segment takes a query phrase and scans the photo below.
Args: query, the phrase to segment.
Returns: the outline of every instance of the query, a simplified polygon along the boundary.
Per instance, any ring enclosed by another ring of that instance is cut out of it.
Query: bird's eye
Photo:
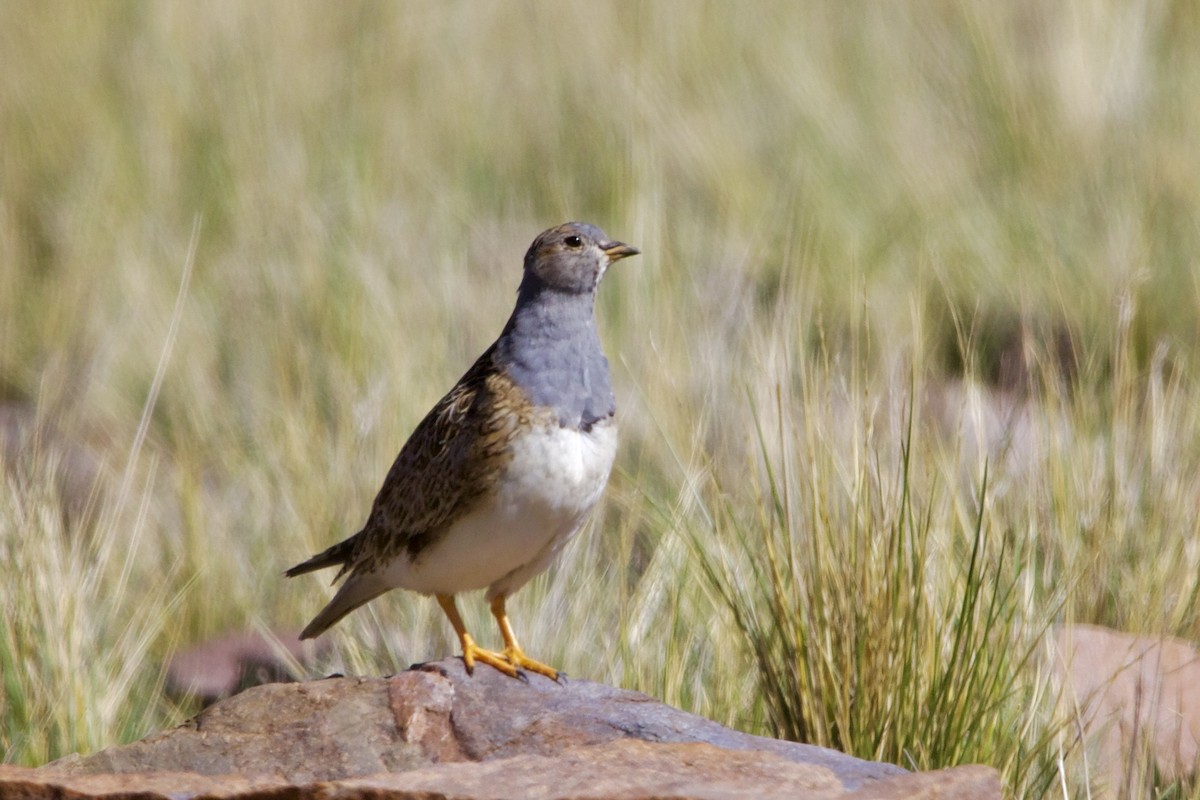
[[[564,241],[567,246],[573,248],[578,248],[582,246],[582,240],[580,236],[576,235],[570,235],[565,238]]]

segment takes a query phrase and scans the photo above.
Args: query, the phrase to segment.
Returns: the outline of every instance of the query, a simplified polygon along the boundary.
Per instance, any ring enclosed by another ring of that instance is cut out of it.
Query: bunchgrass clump
[[[863,441],[831,441],[818,426],[829,409],[775,407],[776,425],[758,435],[776,437],[769,448],[764,440],[758,512],[748,514],[745,502],[714,487],[712,528],[695,533],[696,556],[736,624],[744,648],[752,654],[773,734],[919,770],[982,762],[1004,767],[1013,785],[1042,792],[1053,777],[1052,761],[1013,732],[1035,737],[1045,734],[1030,724],[1037,687],[1030,661],[1043,621],[1025,619],[1017,593],[1015,555],[992,541],[987,512],[986,469],[977,496],[945,497],[951,490],[933,480],[914,485],[912,409],[900,438],[876,450]],[[859,457],[854,467],[842,460],[848,443]]]
[[[173,619],[187,593],[176,568],[148,574],[138,543],[151,536],[146,512],[151,486],[141,487],[129,498],[134,505],[127,514],[114,514],[114,506],[101,504],[87,511],[98,519],[64,516],[64,503],[56,488],[60,465],[53,453],[26,455],[21,464],[7,470],[0,501],[0,606],[6,610],[0,632],[0,753],[5,761],[36,765],[72,752],[94,750],[149,734],[172,714],[173,704],[162,696],[163,655],[176,643]]]

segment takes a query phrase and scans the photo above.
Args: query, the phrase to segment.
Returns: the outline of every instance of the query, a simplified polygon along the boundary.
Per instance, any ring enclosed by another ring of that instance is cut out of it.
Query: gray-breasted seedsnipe
[[[305,628],[300,638],[315,638],[355,608],[396,587],[435,596],[459,636],[468,672],[478,660],[516,678],[525,669],[557,679],[558,671],[523,654],[505,613],[505,599],[544,569],[582,524],[607,484],[617,445],[614,396],[594,321],[595,291],[610,264],[639,252],[637,248],[609,239],[596,226],[572,221],[541,233],[527,251],[515,309],[500,336],[417,426],[390,468],[363,530],[285,572],[289,577],[328,567],[341,567],[335,579],[346,578],[333,599]],[[455,605],[455,593],[484,589],[506,645],[501,653],[479,647],[467,631]]]

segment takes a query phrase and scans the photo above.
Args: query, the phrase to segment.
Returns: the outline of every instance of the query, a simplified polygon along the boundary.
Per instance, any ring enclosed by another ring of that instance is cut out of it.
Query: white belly
[[[450,594],[490,587],[488,598],[512,593],[546,567],[581,524],[602,493],[608,479],[616,450],[618,429],[612,420],[595,425],[587,434],[556,427],[540,428],[513,440],[511,462],[495,494],[471,512],[453,524],[443,536],[411,562],[402,558],[389,568],[388,582],[426,594]]]

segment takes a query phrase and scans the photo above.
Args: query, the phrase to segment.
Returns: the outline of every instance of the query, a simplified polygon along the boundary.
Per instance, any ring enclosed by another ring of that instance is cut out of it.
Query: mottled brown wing
[[[414,556],[441,534],[456,519],[469,511],[494,490],[511,456],[509,442],[520,424],[528,422],[531,408],[523,392],[495,369],[493,344],[417,426],[395,460],[375,501],[367,523],[355,539],[352,553],[342,571],[371,572],[404,551]]]

